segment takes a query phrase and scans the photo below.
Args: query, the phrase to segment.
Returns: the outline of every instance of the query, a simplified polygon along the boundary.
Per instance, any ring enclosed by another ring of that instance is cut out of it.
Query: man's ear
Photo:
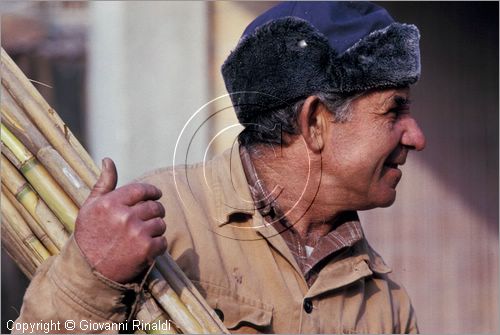
[[[301,133],[309,149],[317,154],[322,151],[326,142],[326,138],[328,125],[331,119],[331,115],[327,108],[317,96],[310,96],[305,100],[298,117],[298,122]]]

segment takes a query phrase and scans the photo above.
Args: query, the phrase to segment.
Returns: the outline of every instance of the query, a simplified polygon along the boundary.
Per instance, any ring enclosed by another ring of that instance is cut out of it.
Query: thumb
[[[112,191],[116,188],[118,178],[117,173],[116,167],[113,161],[109,158],[104,158],[102,161],[102,171],[98,179],[91,192],[89,197],[91,198],[103,195],[108,193]]]

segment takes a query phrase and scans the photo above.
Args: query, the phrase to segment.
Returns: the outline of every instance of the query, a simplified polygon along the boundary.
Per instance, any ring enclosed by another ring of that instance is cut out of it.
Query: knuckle
[[[155,231],[165,227],[166,229],[166,226],[164,220],[161,218],[157,217],[150,220],[153,230],[155,230]]]
[[[124,210],[119,213],[119,221],[125,224],[134,226],[133,225],[133,215],[130,211]]]
[[[146,192],[143,184],[132,184],[131,187],[130,191],[131,195],[135,198],[141,199],[145,197]]]
[[[111,210],[113,206],[112,201],[108,198],[103,198],[96,202],[96,207],[104,211],[109,211]]]
[[[138,243],[143,243],[141,241],[143,237],[143,230],[141,226],[142,225],[133,224],[129,224],[128,231],[129,236]]]
[[[148,211],[155,214],[155,216],[158,212],[158,207],[156,202],[152,201],[148,201],[147,203],[148,209]]]

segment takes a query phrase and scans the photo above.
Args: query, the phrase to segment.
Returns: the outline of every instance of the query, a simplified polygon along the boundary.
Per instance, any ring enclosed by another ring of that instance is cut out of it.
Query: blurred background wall
[[[208,156],[221,151],[230,144],[238,130],[219,71],[220,66],[248,23],[276,2],[64,2],[0,2],[1,24],[1,43],[31,79],[44,83],[36,85],[89,150],[96,161],[108,155],[116,160],[122,184],[153,168],[202,159],[209,142]],[[421,31],[422,79],[412,90],[413,112],[427,136],[428,146],[424,152],[411,154],[403,169],[404,177],[398,188],[398,199],[392,207],[360,213],[370,242],[393,268],[395,277],[404,284],[413,299],[422,333],[498,333],[498,250],[498,12],[498,2],[382,2],[396,20],[417,24]],[[6,332],[5,321],[16,317],[27,282],[2,252],[2,332]]]

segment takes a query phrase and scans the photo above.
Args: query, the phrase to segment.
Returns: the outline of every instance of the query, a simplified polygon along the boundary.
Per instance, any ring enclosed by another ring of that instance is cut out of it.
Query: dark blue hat
[[[272,8],[255,19],[245,30],[236,48],[228,57],[222,67],[222,72],[227,89],[231,96],[237,115],[242,123],[247,121],[247,115],[283,107],[288,104],[318,92],[349,93],[377,88],[406,86],[417,82],[420,72],[419,32],[415,26],[395,22],[386,10],[369,2],[284,2]]]
[[[253,34],[257,28],[264,24],[277,18],[290,17],[295,17],[300,18],[308,22],[313,26],[327,38],[331,47],[336,50],[339,54],[344,52],[356,42],[376,30],[382,29],[390,25],[394,20],[385,9],[369,2],[307,2],[298,1],[296,2],[284,2],[272,8],[255,19],[244,31],[242,38]]]

